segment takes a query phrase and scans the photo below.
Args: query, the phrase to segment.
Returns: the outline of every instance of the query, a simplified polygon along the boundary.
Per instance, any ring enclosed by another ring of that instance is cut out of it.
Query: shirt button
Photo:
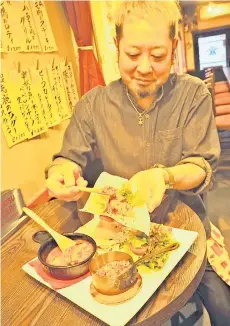
[[[147,114],[145,116],[147,120],[149,118],[149,114]]]

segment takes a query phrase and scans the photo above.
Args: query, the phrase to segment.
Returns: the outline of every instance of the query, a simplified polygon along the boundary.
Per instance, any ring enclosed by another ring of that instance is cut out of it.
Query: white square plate
[[[175,251],[170,253],[169,259],[163,268],[159,272],[141,273],[143,283],[140,292],[134,297],[128,301],[117,305],[108,305],[100,304],[94,300],[90,293],[89,289],[91,281],[91,276],[78,283],[66,288],[62,289],[56,291],[74,303],[111,326],[124,326],[141,308],[157,289],[185,254],[189,249],[195,240],[198,234],[197,232],[190,231],[173,228],[172,230],[172,234],[175,239],[181,243],[180,247]],[[36,272],[34,268],[27,263],[21,268],[27,273],[46,286],[50,287],[50,285],[41,278]]]
[[[189,249],[195,240],[198,234],[197,232],[190,231],[173,228],[172,233],[173,238],[180,243],[180,247],[175,251],[171,252],[165,266],[160,271],[148,273],[140,273],[142,277],[142,285],[141,289],[135,297],[123,303],[114,305],[106,305],[96,302],[91,295],[90,292],[91,277],[86,278],[80,282],[63,289],[61,289],[56,291],[74,303],[111,326],[124,326],[141,308],[153,294],[173,269]],[[116,177],[106,173],[102,173],[97,181],[96,186],[103,187],[109,185],[119,188],[125,180],[119,177]],[[34,268],[27,263],[21,268],[27,273],[40,282],[51,288],[49,284],[42,279],[36,272]],[[142,220],[142,227],[150,229],[150,218],[146,207],[140,208],[139,209],[138,219],[140,223],[143,216],[147,217],[146,221],[144,225]],[[84,226],[87,227],[94,227],[98,222],[98,216],[94,216],[96,217]],[[82,227],[82,234],[85,227]]]

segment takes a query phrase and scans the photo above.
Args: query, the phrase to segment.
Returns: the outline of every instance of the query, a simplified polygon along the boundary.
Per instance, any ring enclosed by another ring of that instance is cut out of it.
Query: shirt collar
[[[170,93],[175,86],[177,79],[177,74],[175,73],[171,73],[169,76],[168,80],[166,82],[163,86],[164,92],[165,95]]]

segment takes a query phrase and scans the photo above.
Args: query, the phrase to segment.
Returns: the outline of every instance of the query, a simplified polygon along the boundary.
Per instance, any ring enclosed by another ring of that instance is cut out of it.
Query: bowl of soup
[[[44,242],[40,247],[38,253],[38,258],[42,264],[44,269],[54,278],[63,280],[72,279],[79,277],[85,274],[89,271],[89,264],[96,252],[97,247],[94,239],[87,235],[79,233],[66,233],[65,236],[73,240],[77,244],[72,247],[68,249],[63,253],[57,245],[54,239],[50,239]]]

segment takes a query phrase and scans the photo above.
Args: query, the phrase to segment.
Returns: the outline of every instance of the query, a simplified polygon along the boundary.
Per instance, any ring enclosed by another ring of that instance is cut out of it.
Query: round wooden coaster
[[[142,285],[142,278],[140,274],[137,275],[137,280],[134,285],[125,292],[115,295],[106,295],[102,294],[97,291],[92,283],[91,282],[90,288],[90,292],[94,299],[98,302],[102,304],[108,305],[113,304],[118,304],[128,300],[135,296],[140,290]]]

